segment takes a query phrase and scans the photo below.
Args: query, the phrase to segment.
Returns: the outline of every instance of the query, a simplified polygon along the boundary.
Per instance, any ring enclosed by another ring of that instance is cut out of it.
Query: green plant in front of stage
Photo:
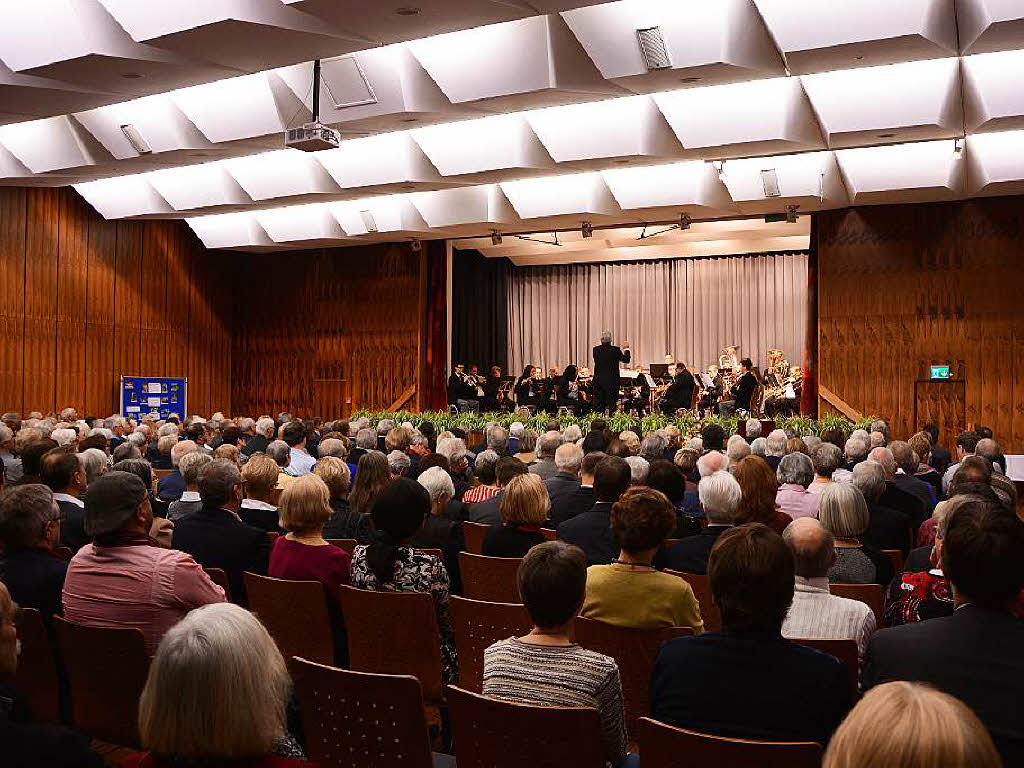
[[[800,437],[812,435],[816,434],[818,430],[818,422],[811,418],[806,416],[793,416],[779,419],[775,419],[776,428],[791,432]]]

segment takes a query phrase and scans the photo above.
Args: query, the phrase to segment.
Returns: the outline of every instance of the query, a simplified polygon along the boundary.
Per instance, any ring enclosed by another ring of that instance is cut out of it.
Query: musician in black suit
[[[733,399],[719,404],[719,413],[724,416],[732,416],[735,412],[740,410],[750,412],[751,400],[758,383],[756,378],[752,372],[753,364],[749,358],[743,358],[740,363],[742,373],[730,391]]]
[[[538,369],[531,365],[526,365],[523,370],[521,377],[515,383],[514,390],[518,406],[528,406],[541,407],[543,400],[543,391],[537,375]]]
[[[629,364],[630,360],[630,352],[628,343],[624,343],[622,349],[611,344],[612,336],[610,331],[603,331],[601,335],[601,344],[593,348],[594,370],[593,374],[594,390],[594,412],[607,412],[613,410],[617,404],[619,387],[619,363]]]
[[[692,375],[683,364],[679,363],[676,367],[674,378],[665,392],[661,406],[662,413],[673,414],[680,409],[689,409],[692,403],[695,381]]]
[[[447,385],[448,403],[456,405],[459,411],[478,411],[480,406],[475,387],[471,386],[466,379],[465,366],[459,362],[448,379]]]
[[[556,404],[557,408],[570,408],[575,415],[582,415],[585,410],[585,403],[579,398],[578,371],[575,365],[569,364],[563,371],[562,375],[557,379],[555,384]]]
[[[863,672],[864,690],[894,680],[923,682],[955,697],[970,707],[989,731],[1006,767],[1024,765],[1024,720],[1020,715],[1020,702],[1024,700],[1024,623],[1013,614],[1024,582],[1024,524],[998,503],[987,500],[966,502],[950,515],[942,543],[942,568],[951,583],[955,608],[952,615],[880,630],[871,639]]]
[[[506,403],[504,395],[501,391],[502,382],[501,378],[502,370],[499,366],[492,366],[490,377],[486,378],[483,383],[484,397],[481,403],[482,409],[486,412],[505,410]]]

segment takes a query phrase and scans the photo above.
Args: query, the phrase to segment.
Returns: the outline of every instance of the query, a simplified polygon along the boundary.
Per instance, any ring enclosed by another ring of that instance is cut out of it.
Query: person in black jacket
[[[84,503],[80,497],[84,494],[87,484],[86,473],[74,451],[63,446],[47,452],[42,458],[40,465],[41,479],[52,491],[61,513],[61,544],[76,552],[91,540],[84,531]]]
[[[742,489],[730,472],[719,470],[702,479],[698,487],[701,506],[709,524],[696,535],[683,537],[671,547],[660,554],[656,563],[658,567],[696,574],[705,574],[711,550],[719,537],[731,528],[742,499]]]
[[[512,478],[503,489],[500,507],[502,522],[501,526],[491,526],[483,540],[482,555],[494,557],[524,557],[529,549],[545,540],[539,529],[548,516],[549,498],[545,482],[537,474],[525,473]]]
[[[781,627],[794,595],[794,559],[780,536],[760,522],[732,528],[719,537],[711,552],[708,569],[710,587],[722,619],[722,631],[674,639],[663,645],[653,666],[651,685],[651,717],[666,724],[719,736],[770,741],[812,741],[825,745],[850,708],[850,689],[846,669],[835,657],[783,639]]]
[[[881,504],[879,500],[886,489],[885,471],[879,463],[869,460],[856,465],[853,470],[853,485],[863,493],[868,508],[869,522],[868,529],[858,537],[862,542],[878,550],[898,549],[907,557],[911,546],[911,521],[904,513]]]
[[[593,348],[594,369],[593,374],[594,400],[594,412],[610,412],[615,409],[618,399],[620,373],[619,368],[620,363],[628,364],[630,360],[629,342],[623,342],[623,348],[611,345],[612,337],[611,331],[603,331],[601,335],[601,343]]]
[[[576,415],[581,415],[585,409],[585,403],[580,400],[577,381],[578,377],[577,366],[569,364],[563,371],[562,375],[557,379],[555,384],[556,404],[557,408],[568,408]]]
[[[466,379],[464,364],[458,363],[447,381],[447,392],[449,405],[456,405],[459,411],[479,411],[480,405],[476,388],[470,385]]]
[[[623,458],[608,456],[601,460],[595,468],[594,481],[595,502],[591,509],[560,524],[557,529],[557,538],[581,548],[587,556],[588,565],[608,565],[618,556],[620,547],[611,530],[611,507],[631,485],[631,470]]]
[[[53,548],[59,544],[60,512],[49,488],[40,484],[29,484],[6,489],[0,496],[0,542],[4,546],[0,555],[0,581],[7,585],[12,598],[22,607],[38,609],[48,624],[52,615],[62,613],[62,591],[68,563],[53,553]]]
[[[889,681],[902,680],[927,683],[963,701],[987,727],[1006,767],[1024,765],[1024,720],[1020,715],[1020,704],[1024,699],[1024,622],[1015,615],[1024,581],[1024,523],[996,502],[973,499],[957,508],[948,519],[942,549],[942,569],[952,584],[955,609],[952,615],[881,630],[873,636],[866,657],[863,679],[864,690]]]
[[[662,412],[666,414],[674,414],[677,410],[690,408],[692,404],[695,381],[692,375],[683,364],[676,364],[676,370],[673,380],[665,392],[661,405]]]
[[[203,509],[176,523],[172,543],[173,547],[189,554],[203,567],[223,568],[228,577],[233,601],[246,606],[243,572],[248,571],[262,575],[266,575],[272,542],[266,532],[242,522],[238,516],[242,498],[241,476],[238,467],[228,459],[218,459],[205,466],[199,476],[199,491],[203,504]]]
[[[461,578],[457,554],[465,548],[461,522],[453,521],[445,515],[445,506],[453,499],[455,491],[451,476],[439,465],[427,469],[417,477],[417,482],[426,489],[430,497],[431,507],[430,513],[420,530],[411,538],[410,545],[417,548],[430,548],[442,550],[445,566],[448,572],[452,591],[461,594]]]
[[[531,365],[526,365],[523,370],[522,375],[515,381],[514,390],[517,406],[521,407],[526,406],[539,407],[543,400],[543,392],[539,380],[539,370]]]
[[[741,374],[730,391],[733,399],[719,403],[719,413],[724,416],[731,416],[738,411],[749,412],[751,407],[751,399],[758,384],[757,380],[752,371],[753,364],[750,358],[743,358],[740,362]]]
[[[566,480],[559,480],[557,475],[546,481],[551,499],[548,526],[555,529],[563,523],[591,509],[595,503],[594,490],[594,473],[599,462],[608,456],[602,451],[591,451],[583,456],[579,468],[580,475],[575,487],[570,493],[554,492],[554,488],[560,489],[569,484]],[[556,460],[558,452],[563,446],[556,450]]]

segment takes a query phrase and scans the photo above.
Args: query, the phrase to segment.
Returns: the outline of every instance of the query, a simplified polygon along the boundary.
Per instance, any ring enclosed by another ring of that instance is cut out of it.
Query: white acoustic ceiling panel
[[[1024,50],[1019,50],[967,56],[962,59],[967,131],[979,131],[1002,130],[1024,127]]]
[[[436,186],[444,183],[440,174],[408,132],[394,132],[348,141],[341,148],[318,152],[313,155],[341,189],[359,189],[398,185],[404,190]]]
[[[189,225],[207,248],[215,249],[226,248],[243,248],[248,249],[266,247],[277,247],[278,245],[267,233],[258,222],[253,212],[238,212],[234,213],[217,214],[186,219]]]
[[[654,95],[654,99],[690,157],[725,157],[819,149],[825,146],[812,110],[798,78],[777,78],[735,84],[678,90]]]
[[[152,153],[157,154],[180,150],[195,150],[210,151],[215,147],[170,98],[164,95],[153,95],[77,113],[74,118],[80,123],[118,160],[137,158],[141,154],[129,140],[122,126],[131,126],[145,141]]]
[[[976,134],[967,138],[967,192],[971,195],[1003,195],[1024,193],[1024,130]]]
[[[719,0],[712,2],[697,0],[621,0],[563,12],[562,16],[605,78],[627,89],[641,93],[678,88],[680,83],[707,85],[783,74],[782,61],[760,16],[750,0]],[[650,71],[637,40],[637,30],[657,27],[663,36],[670,63],[668,68]]]
[[[721,170],[723,180],[738,208],[744,213],[777,213],[785,211],[788,206],[797,206],[800,211],[816,210],[846,205],[850,202],[832,152],[815,152],[799,154],[725,161]],[[769,195],[765,182],[765,173],[774,174],[778,187],[778,195]]]
[[[552,158],[558,163],[597,164],[605,165],[616,159],[670,158],[679,155],[683,149],[655,102],[649,96],[635,96],[536,110],[526,113],[525,118]]]
[[[294,196],[309,195],[340,194],[341,188],[314,155],[291,149],[274,151],[224,160],[219,163],[238,183],[253,200],[257,201]]]
[[[415,193],[409,196],[411,201],[427,224],[432,228],[443,228],[474,224],[490,227],[506,225],[519,221],[519,217],[498,184],[487,184],[426,193]]]
[[[429,234],[430,228],[408,197],[403,195],[387,195],[348,201],[329,203],[325,204],[349,236],[364,236],[373,239],[384,240]]]
[[[621,213],[621,209],[599,173],[583,173],[561,176],[554,176],[500,183],[502,190],[520,217],[525,219],[576,214],[588,214],[613,216]]]
[[[477,175],[500,169],[543,170],[554,168],[554,162],[524,116],[520,114],[510,114],[427,127],[412,130],[412,137],[442,176]]]
[[[174,208],[156,189],[150,181],[147,174],[131,175],[98,180],[74,185],[76,190],[80,194],[106,219],[115,219],[150,214],[169,214],[174,212]]]
[[[623,93],[621,89],[605,80],[559,15],[540,16],[442,35],[408,43],[409,49],[453,104],[469,104],[495,111],[532,107],[587,98],[600,98]]]
[[[253,199],[221,163],[207,163],[198,165],[156,171],[146,174],[148,180],[160,194],[166,200],[178,211],[184,211],[213,206],[238,206],[251,204]]]
[[[953,0],[832,0],[828,3],[817,0],[754,0],[790,70],[793,75],[956,55],[957,37]]]
[[[0,143],[20,162],[35,174],[56,170],[91,165],[113,159],[106,149],[76,121],[66,116],[49,118],[0,126]]]
[[[835,153],[853,204],[858,204],[878,201],[893,202],[904,200],[924,201],[950,199],[963,195],[965,187],[963,153],[956,152],[956,143],[952,140],[839,150]]]
[[[959,38],[963,54],[970,54],[1024,48],[1024,5],[1018,0],[956,0]]]
[[[347,235],[325,204],[307,204],[256,211],[253,215],[264,231],[277,243],[307,244],[311,242],[342,239]]]
[[[39,117],[88,109],[124,97],[118,94],[100,93],[81,88],[75,85],[47,78],[15,73],[0,59],[0,122],[17,122]]]
[[[732,210],[734,206],[726,188],[711,164],[699,160],[679,163],[640,167],[611,169],[602,172],[602,176],[620,206],[628,210],[658,209],[667,208],[697,216]]]
[[[838,147],[952,137],[962,134],[963,126],[958,58],[948,58],[806,75],[801,80],[831,147]]]

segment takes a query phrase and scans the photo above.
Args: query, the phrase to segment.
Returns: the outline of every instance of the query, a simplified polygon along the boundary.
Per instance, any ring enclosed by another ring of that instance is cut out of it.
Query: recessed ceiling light
[[[854,59],[859,61],[864,59],[864,56],[862,55],[856,55],[854,58]]]
[[[614,164],[629,164],[631,161],[628,159],[618,159],[613,161]]]
[[[896,136],[897,134],[893,132],[887,132],[885,133],[876,134],[878,138],[892,138]]]
[[[140,79],[145,77],[144,73],[134,72],[125,72],[121,74],[122,78],[129,79]]]
[[[400,7],[395,9],[395,14],[402,16],[413,16],[421,14],[421,9],[418,7],[406,6],[408,7]]]
[[[399,122],[406,123],[413,123],[418,122],[418,118],[402,118]]]
[[[680,78],[680,82],[685,83],[694,83],[699,81],[703,78],[694,76],[688,76]]]

